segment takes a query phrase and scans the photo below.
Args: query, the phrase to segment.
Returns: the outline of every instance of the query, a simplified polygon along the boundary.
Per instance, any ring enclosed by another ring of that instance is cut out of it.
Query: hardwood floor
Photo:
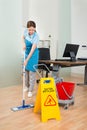
[[[13,87],[0,88],[0,130],[41,130],[39,129],[44,130],[87,130],[87,86],[76,86],[74,91],[75,101],[74,105],[70,105],[68,109],[66,110],[65,111],[63,107],[60,107],[61,117],[62,117],[61,121],[56,121],[58,120],[52,119],[48,120],[46,123],[42,123],[40,119],[40,113],[36,113],[36,115],[33,111],[33,108],[15,112],[11,111],[11,108],[17,106],[21,106],[22,100],[22,86],[11,86]],[[32,99],[28,98],[26,92],[26,104],[32,103],[36,103],[35,102],[36,95],[38,87],[37,85],[34,90],[33,97]],[[80,82],[82,81],[82,78],[71,77],[67,77],[65,80],[67,81]]]

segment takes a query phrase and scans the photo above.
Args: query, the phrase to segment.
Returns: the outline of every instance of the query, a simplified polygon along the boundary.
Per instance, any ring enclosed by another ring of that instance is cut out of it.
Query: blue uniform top
[[[35,33],[31,35],[30,36],[28,31],[29,30],[25,29],[24,34],[25,39],[31,42],[31,44],[38,44],[39,42],[39,37],[37,33],[38,32],[33,32]]]
[[[37,33],[38,32],[34,32],[34,34],[30,35],[29,34],[28,30],[26,29],[25,28],[24,35],[26,47],[25,53],[25,57],[26,59],[31,50],[33,44],[38,44],[39,42],[39,37]],[[26,70],[35,72],[34,65],[38,64],[39,54],[39,52],[37,48],[36,48],[33,53],[27,64],[25,68]]]

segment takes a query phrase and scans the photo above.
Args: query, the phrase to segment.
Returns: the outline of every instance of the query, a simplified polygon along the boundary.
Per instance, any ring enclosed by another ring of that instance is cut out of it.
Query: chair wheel
[[[36,80],[37,83],[41,82],[39,81],[41,80]]]
[[[74,105],[74,101],[70,104],[73,105]]]
[[[65,104],[64,109],[68,109],[68,105],[66,105]]]

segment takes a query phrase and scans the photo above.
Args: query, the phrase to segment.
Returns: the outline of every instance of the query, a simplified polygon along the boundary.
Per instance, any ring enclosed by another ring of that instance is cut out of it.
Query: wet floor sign
[[[39,111],[41,111],[41,118],[42,122],[46,122],[49,118],[50,119],[56,118],[54,119],[59,120],[61,119],[60,114],[60,112],[58,104],[58,100],[56,94],[56,88],[55,83],[53,78],[41,78],[40,81],[37,94],[36,101],[35,105],[34,110],[35,113]]]

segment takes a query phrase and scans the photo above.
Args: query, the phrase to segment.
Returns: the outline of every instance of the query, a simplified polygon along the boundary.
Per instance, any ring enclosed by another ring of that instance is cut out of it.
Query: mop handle
[[[25,51],[23,51],[23,61],[25,61]],[[25,73],[25,65],[23,63],[23,67]]]
[[[25,59],[25,51],[23,51],[23,100],[25,100],[24,88],[25,86],[25,67],[24,63]]]

